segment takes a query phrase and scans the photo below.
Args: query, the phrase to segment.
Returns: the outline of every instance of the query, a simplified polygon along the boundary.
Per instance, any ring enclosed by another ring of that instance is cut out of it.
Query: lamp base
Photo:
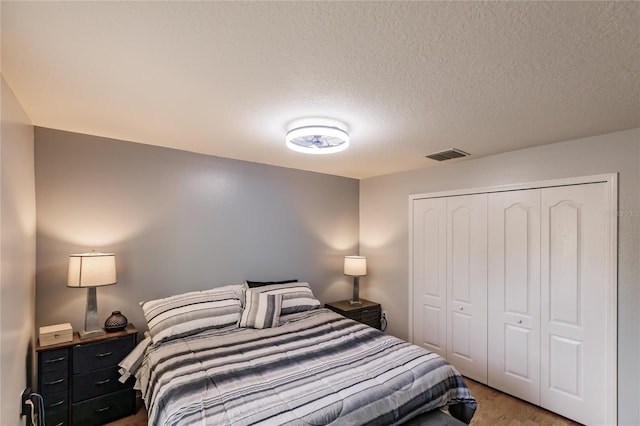
[[[94,330],[88,330],[90,331],[85,330],[81,330],[79,331],[80,339],[82,340],[91,338],[101,336],[105,334],[105,331],[102,329],[96,329]]]
[[[87,287],[87,303],[85,317],[85,328],[79,332],[80,338],[81,340],[104,335],[105,331],[100,327],[98,321],[97,302],[96,287]]]
[[[353,299],[349,302],[351,306],[360,306],[362,305],[359,298],[359,276],[354,276]]]

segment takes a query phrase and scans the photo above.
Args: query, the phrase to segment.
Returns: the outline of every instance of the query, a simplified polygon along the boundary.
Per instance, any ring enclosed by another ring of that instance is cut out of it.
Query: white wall
[[[34,174],[34,143],[33,128],[24,112],[11,90],[2,76],[1,84],[0,165],[0,425],[16,425],[21,423],[19,412],[21,394],[27,382],[28,369],[27,365],[31,364],[34,332],[35,278],[35,197]]]
[[[615,172],[619,172],[618,301],[618,367],[619,425],[636,425],[640,416],[640,337],[638,330],[640,326],[640,189],[640,129],[624,131],[527,149],[481,158],[440,165],[434,167],[362,180],[360,186],[360,253],[368,257],[369,276],[361,280],[362,297],[380,302],[389,313],[389,333],[407,340],[409,319],[408,268],[408,195],[413,194],[543,180]],[[473,147],[469,145],[468,150],[473,152]]]

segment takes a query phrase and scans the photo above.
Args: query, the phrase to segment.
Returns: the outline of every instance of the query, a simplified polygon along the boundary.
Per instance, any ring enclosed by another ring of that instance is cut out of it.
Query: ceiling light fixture
[[[286,136],[286,144],[288,148],[298,152],[310,154],[330,154],[339,152],[348,148],[349,144],[349,136],[347,132],[336,126],[330,125],[306,125],[290,129]]]

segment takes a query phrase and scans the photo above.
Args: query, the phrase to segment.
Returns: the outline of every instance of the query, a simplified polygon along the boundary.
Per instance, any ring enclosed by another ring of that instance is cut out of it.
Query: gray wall
[[[99,317],[102,323],[113,310],[120,310],[140,329],[146,328],[138,301],[251,280],[298,279],[308,281],[317,297],[323,302],[348,298],[352,282],[342,274],[343,255],[358,253],[358,204],[359,184],[358,180],[215,157],[147,145],[35,127],[35,153],[37,220],[37,326],[70,321],[75,331],[84,327],[86,290],[66,288],[68,254],[93,250],[116,253],[118,285],[97,288]]]
[[[638,184],[640,180],[640,129],[626,131],[538,147],[423,169],[362,180],[360,187],[360,253],[368,257],[369,274],[362,285],[364,295],[373,300],[382,302],[384,309],[389,311],[389,333],[404,339],[408,338],[408,310],[409,304],[408,275],[408,195],[413,194],[560,178],[615,172],[619,172],[619,210],[618,263],[618,311],[619,425],[637,424],[640,414],[639,404],[640,398],[640,257],[640,193]]]
[[[22,423],[19,411],[21,394],[27,383],[28,365],[32,366],[32,349],[34,333],[36,226],[34,172],[34,131],[26,115],[5,80],[1,76],[0,168],[0,425],[16,425]]]

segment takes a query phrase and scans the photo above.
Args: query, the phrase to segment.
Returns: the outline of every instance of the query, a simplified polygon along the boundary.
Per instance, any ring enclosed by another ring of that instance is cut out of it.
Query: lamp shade
[[[116,283],[116,277],[115,254],[111,253],[94,253],[74,254],[69,255],[69,265],[67,287],[93,287],[109,285]]]
[[[351,276],[365,276],[367,273],[366,261],[366,257],[362,256],[345,256],[344,267],[344,274]]]

